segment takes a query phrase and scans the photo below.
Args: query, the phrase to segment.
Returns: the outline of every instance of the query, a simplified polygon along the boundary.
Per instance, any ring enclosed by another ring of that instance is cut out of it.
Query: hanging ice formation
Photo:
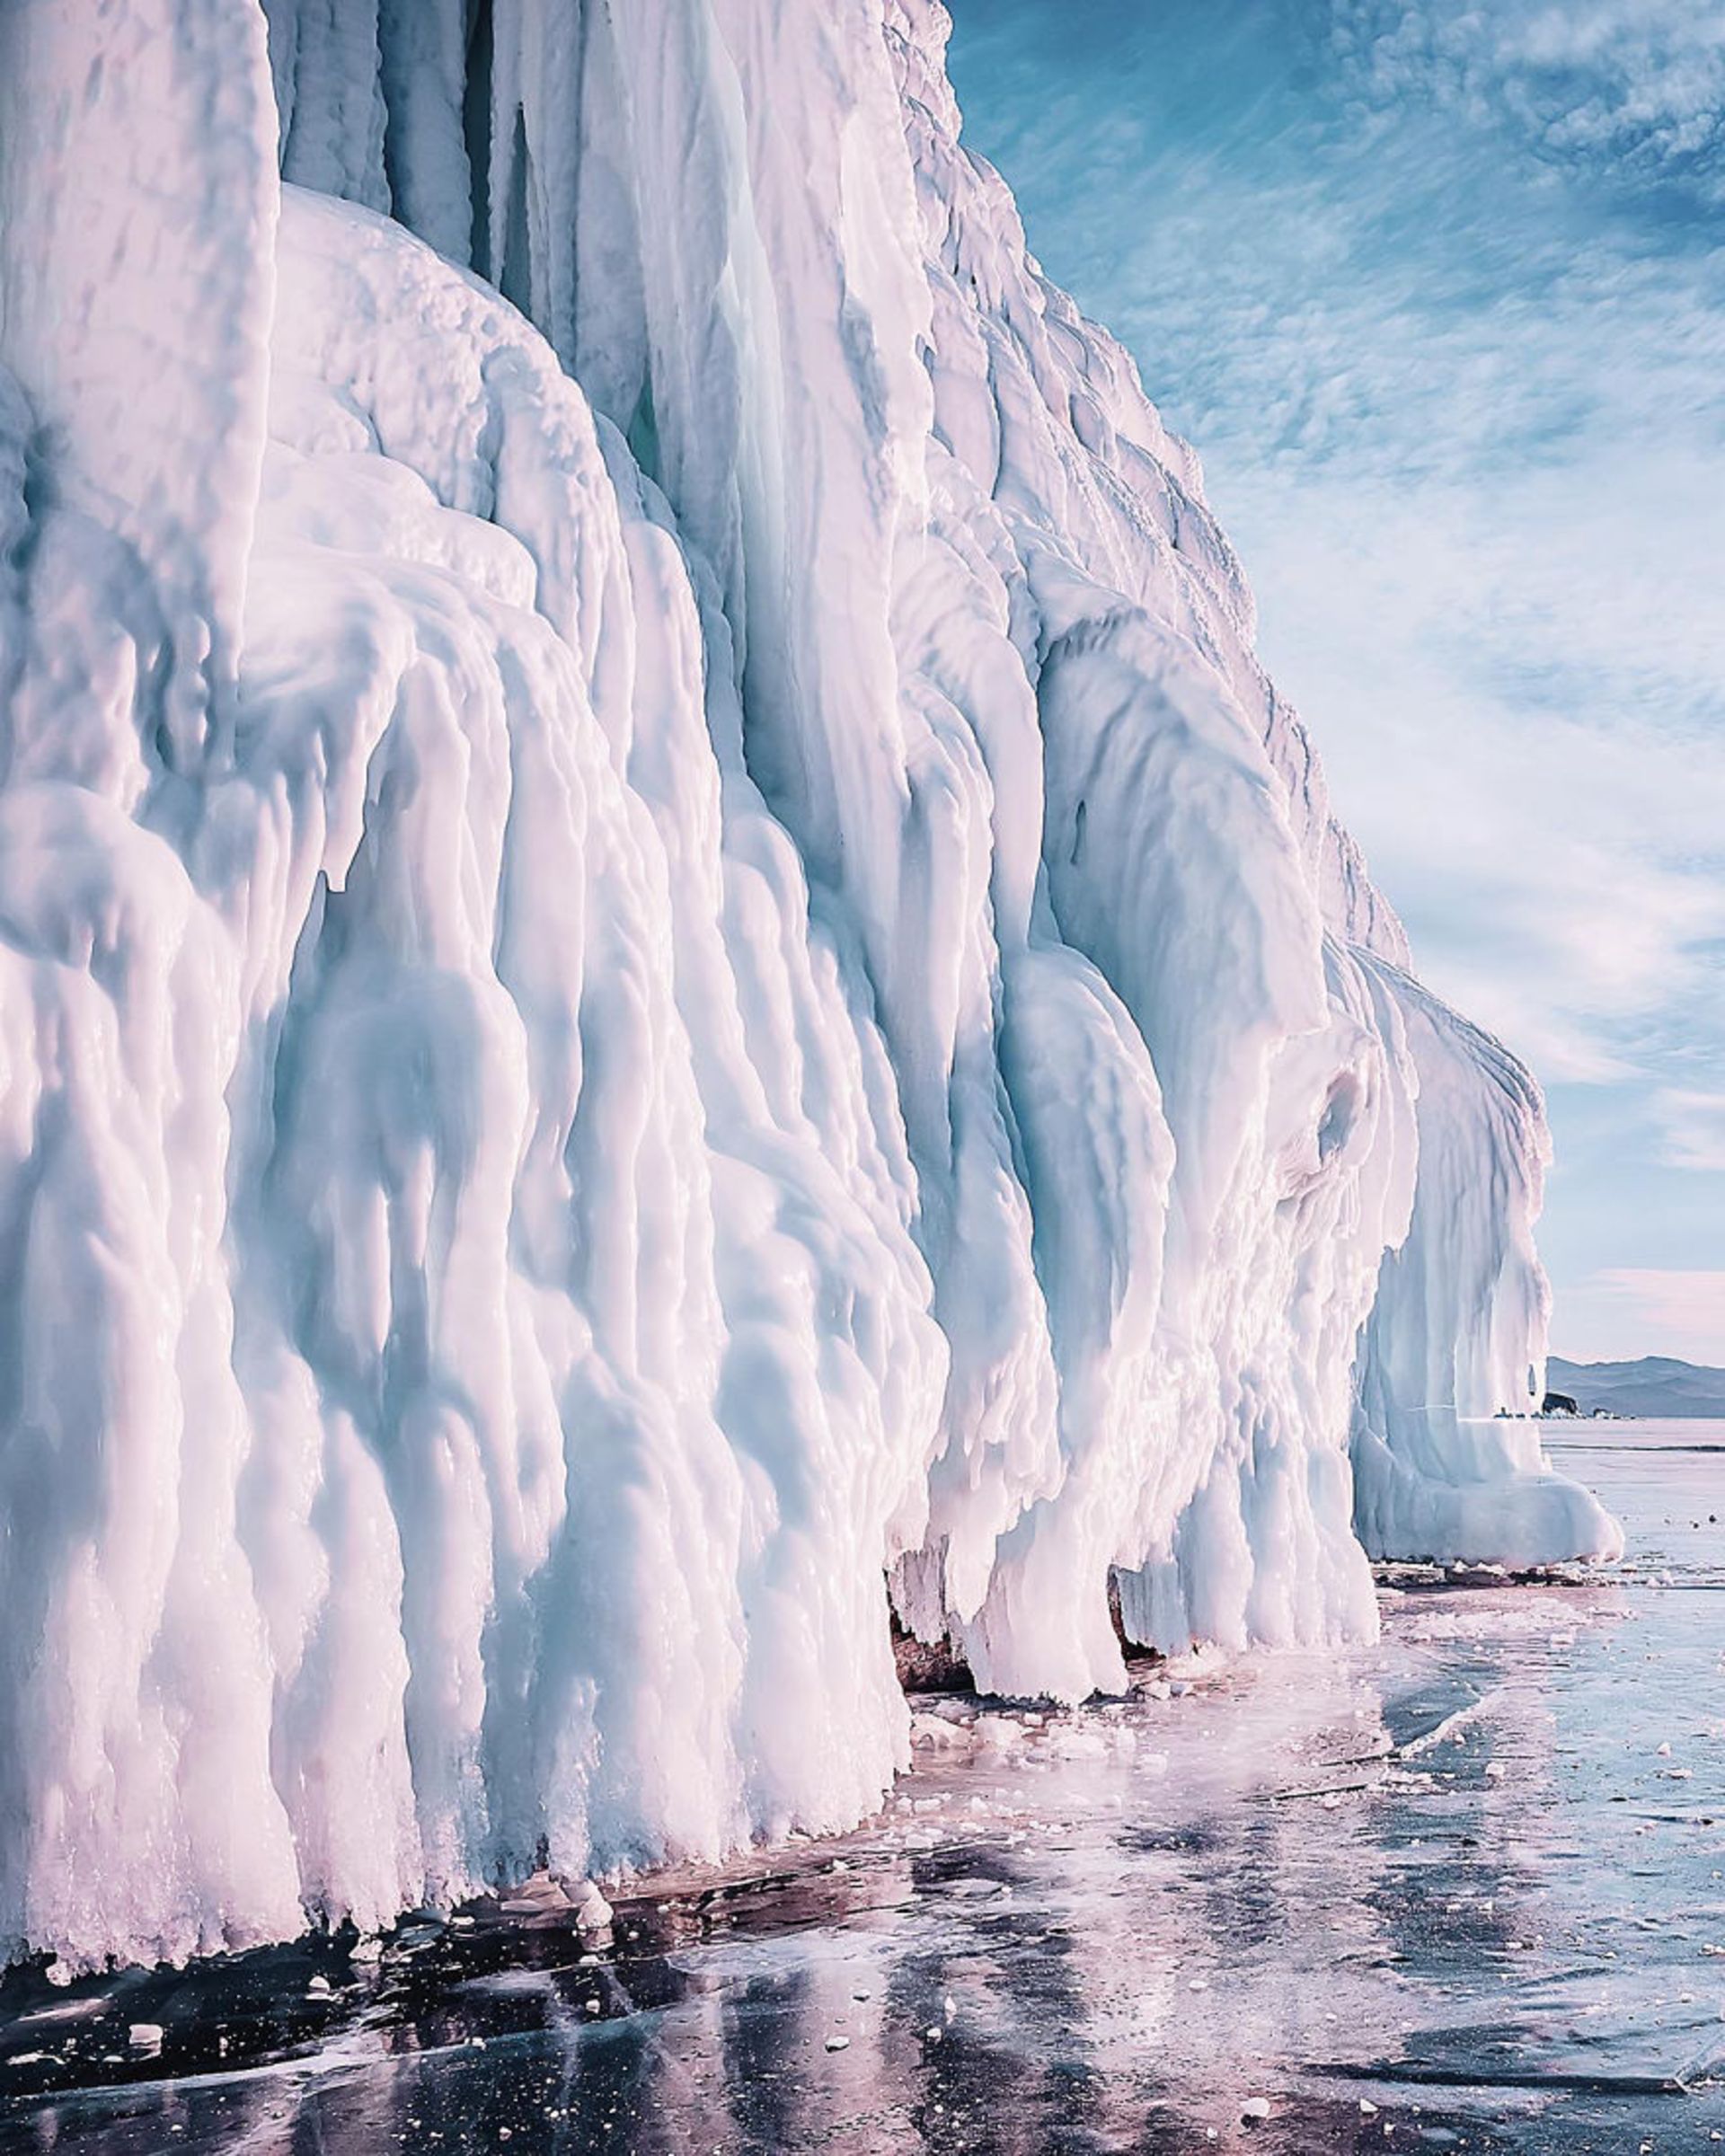
[[[1253,660],[1252,603],[1186,446],[1165,432],[1123,352],[1039,274],[1003,181],[961,147],[935,0],[10,0],[0,36],[0,1941],[84,1960],[177,1955],[459,1895],[549,1857],[571,1871],[701,1853],[866,1814],[905,1754],[887,1614],[958,1641],[984,1686],[1075,1698],[1121,1679],[1108,1583],[1139,1641],[1326,1642],[1372,1631],[1367,1551],[1528,1561],[1611,1553],[1614,1526],[1499,1410],[1537,1402],[1545,1297],[1530,1237],[1545,1147],[1537,1092],[1510,1056],[1415,985],[1400,929],[1333,820],[1308,738]]]

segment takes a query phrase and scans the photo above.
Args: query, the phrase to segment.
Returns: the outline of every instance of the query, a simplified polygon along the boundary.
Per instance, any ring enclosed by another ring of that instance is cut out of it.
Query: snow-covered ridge
[[[13,0],[0,26],[0,1943],[88,1959],[180,1954],[395,1910],[551,1863],[581,1872],[855,1820],[907,1755],[887,1614],[958,1640],[985,1686],[1076,1698],[1121,1675],[1107,1590],[1145,1642],[1340,1640],[1376,1623],[1366,1551],[1535,1561],[1614,1551],[1615,1529],[1498,1410],[1537,1402],[1546,1300],[1531,1240],[1545,1144],[1537,1091],[1514,1061],[1414,985],[1400,929],[1332,819],[1308,738],[1252,658],[1252,603],[1188,448],[1165,432],[1124,354],[1040,278],[1002,181],[962,149],[931,0]]]

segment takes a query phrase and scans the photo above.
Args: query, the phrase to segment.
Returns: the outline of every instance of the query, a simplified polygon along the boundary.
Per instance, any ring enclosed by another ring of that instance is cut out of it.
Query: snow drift
[[[1252,603],[1186,446],[1165,432],[1122,351],[1041,278],[1001,180],[961,148],[934,0],[641,0],[12,1],[0,36],[0,1940],[85,1961],[190,1953],[459,1895],[547,1860],[571,1872],[697,1854],[865,1814],[907,1754],[888,1616],[958,1642],[987,1687],[1078,1698],[1122,1676],[1108,1586],[1139,1641],[1314,1642],[1370,1634],[1369,1551],[1542,1560],[1614,1552],[1613,1524],[1495,1410],[1537,1403],[1546,1300],[1530,1238],[1544,1145],[1538,1094],[1513,1060],[1415,985],[1400,930],[1333,819],[1306,734],[1253,660]]]

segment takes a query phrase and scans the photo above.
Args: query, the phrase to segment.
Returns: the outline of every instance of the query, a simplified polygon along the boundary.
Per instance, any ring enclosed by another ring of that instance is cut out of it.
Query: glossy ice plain
[[[1384,1591],[1384,1639],[1368,1651],[1140,1669],[1138,1695],[1053,1719],[941,1702],[960,1742],[921,1745],[892,1812],[852,1836],[659,1884],[650,1896],[620,1902],[617,1947],[592,1962],[556,1922],[522,1925],[480,1907],[469,1925],[406,1927],[376,1965],[354,1965],[339,1941],[57,1992],[14,1977],[0,2031],[0,2148],[139,2156],[167,2149],[362,2156],[379,2151],[1003,2151],[1433,2149],[1542,2152],[1708,2149],[1725,2122],[1725,1425],[1553,1426],[1547,1437],[1627,1524],[1631,1559],[1609,1582],[1463,1586],[1412,1577]],[[132,2024],[164,2027],[160,2058],[134,2054]]]

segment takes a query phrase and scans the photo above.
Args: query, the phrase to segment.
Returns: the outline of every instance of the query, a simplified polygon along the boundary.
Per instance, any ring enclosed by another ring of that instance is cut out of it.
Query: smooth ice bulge
[[[1121,1678],[1109,1589],[1140,1641],[1322,1642],[1373,1630],[1367,1551],[1542,1560],[1614,1553],[1615,1528],[1499,1410],[1536,1405],[1546,1303],[1530,1236],[1545,1146],[1537,1091],[1512,1058],[1417,987],[1399,927],[1331,815],[1311,744],[1253,660],[1252,603],[1187,447],[1164,431],[1123,352],[1041,278],[1001,180],[960,146],[938,5],[872,0],[828,14],[792,0],[464,0],[13,2],[0,34],[0,1940],[83,1960],[181,1955],[457,1896],[545,1861],[574,1874],[854,1821],[907,1755],[888,1616],[957,1642],[986,1687],[1077,1698]]]

